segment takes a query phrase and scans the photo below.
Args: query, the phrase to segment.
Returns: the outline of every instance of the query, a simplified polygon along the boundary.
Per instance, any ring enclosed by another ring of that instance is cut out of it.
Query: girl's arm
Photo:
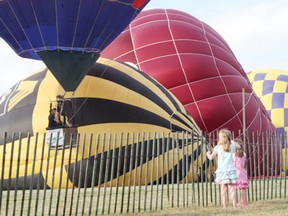
[[[217,155],[215,151],[212,152],[212,153],[209,151],[207,151],[206,156],[207,156],[209,160],[213,160],[216,156]]]

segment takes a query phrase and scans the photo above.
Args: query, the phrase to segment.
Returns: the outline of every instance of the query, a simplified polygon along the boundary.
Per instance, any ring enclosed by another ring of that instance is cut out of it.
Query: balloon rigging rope
[[[82,4],[82,0],[81,0],[78,7],[77,15],[77,19],[76,19],[74,31],[72,43],[71,47],[74,48],[74,45],[76,33],[78,26],[80,13],[80,9]]]
[[[80,110],[84,105],[88,99],[89,98],[91,97],[87,96],[81,104],[74,113],[69,120],[69,121],[73,119],[75,116]],[[103,71],[100,76],[97,77],[100,78],[96,81],[95,86],[97,86],[97,81],[98,83],[103,76],[108,68],[109,65],[106,65],[104,70]],[[65,93],[64,96],[66,93],[65,91]]]
[[[23,32],[23,33],[25,36],[27,40],[30,45],[31,48],[33,48],[33,47],[28,37],[27,36],[25,31],[14,10],[13,9],[13,8],[10,3],[9,0],[7,1],[11,10],[15,17],[15,18],[17,21]],[[17,39],[13,36],[14,39],[21,48],[22,52],[23,50],[22,46],[18,43]],[[8,29],[7,26],[6,28]],[[11,32],[10,34],[12,35]]]
[[[101,1],[101,5],[99,9],[98,10],[97,15],[94,20],[93,24],[87,38],[84,46],[83,47],[83,51],[84,49],[87,45],[91,36],[93,32],[93,30],[95,26],[97,21],[98,21],[98,17],[102,7],[103,7],[103,1]],[[94,44],[97,44],[100,39],[102,34],[103,34],[104,30],[102,28],[101,36],[100,34],[97,40]],[[106,27],[108,24],[108,22],[105,23],[107,23]],[[92,45],[93,47],[95,46],[93,45]]]

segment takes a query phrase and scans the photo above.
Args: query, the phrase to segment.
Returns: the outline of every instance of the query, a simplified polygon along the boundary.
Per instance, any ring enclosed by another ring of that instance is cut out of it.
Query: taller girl
[[[215,184],[219,184],[221,188],[221,198],[224,209],[227,208],[228,202],[228,187],[230,190],[231,198],[234,208],[238,207],[237,206],[236,191],[234,185],[236,184],[238,177],[236,172],[236,168],[233,162],[233,154],[235,151],[235,144],[230,142],[232,138],[230,130],[224,129],[220,129],[217,146],[214,147],[213,152],[208,151],[207,156],[209,160],[213,160],[218,155],[218,166],[216,172]]]

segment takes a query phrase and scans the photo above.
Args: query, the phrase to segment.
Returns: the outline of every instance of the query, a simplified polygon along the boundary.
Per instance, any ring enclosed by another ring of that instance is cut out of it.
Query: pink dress
[[[237,157],[234,152],[233,154],[233,161],[235,165],[237,174],[238,175],[238,179],[236,185],[235,184],[236,189],[244,189],[249,188],[249,183],[247,175],[247,172],[245,168],[246,155],[245,152],[243,157]]]

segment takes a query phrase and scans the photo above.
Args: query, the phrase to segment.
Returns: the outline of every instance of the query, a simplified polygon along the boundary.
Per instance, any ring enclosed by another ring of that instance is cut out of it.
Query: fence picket
[[[152,210],[153,202],[152,203],[153,199],[153,188],[154,182],[153,184],[154,180],[154,171],[155,155],[155,144],[157,141],[156,132],[153,137],[152,147],[151,158],[151,168],[150,185],[150,189],[151,187],[150,194],[150,211]],[[150,162],[149,159],[147,162],[146,160],[146,165],[147,163],[146,169],[150,166],[148,166]],[[147,195],[147,190],[145,194]]]
[[[287,184],[287,177],[288,173],[287,166],[287,146],[288,148],[287,139],[287,132],[283,133],[285,134],[284,141],[285,145],[284,143],[285,149],[284,153],[285,151],[284,158],[284,198],[286,198]]]
[[[98,158],[98,151],[100,143],[100,136],[98,133],[96,141],[95,154],[93,164],[92,178],[91,185],[91,192],[90,199],[89,210],[88,215],[91,215],[92,211],[93,201],[94,197],[94,193],[96,178],[97,173],[98,175],[97,169],[99,161]],[[97,211],[98,207],[99,206],[95,206],[95,212]],[[110,209],[110,206],[109,207]]]
[[[13,163],[14,150],[15,140],[15,133],[13,133],[12,136],[12,141],[10,151],[11,152],[10,156],[9,165],[9,169],[7,189],[6,207],[6,215],[8,215],[9,209],[10,194],[11,180],[12,171]],[[28,166],[28,164],[25,165]]]
[[[66,207],[68,196],[68,192],[69,178],[71,165],[72,151],[73,142],[75,134],[70,133],[72,134],[70,134],[69,147],[68,163],[67,168],[67,174],[65,186],[64,198],[63,207],[62,215],[66,215]],[[76,136],[78,136],[77,134]],[[76,138],[77,140],[77,137]]]
[[[129,134],[127,134],[126,137],[126,142],[124,148],[124,156],[123,160],[124,158],[123,166],[124,164],[123,173],[122,188],[121,205],[120,213],[123,213],[125,194],[125,187],[126,175],[127,159],[129,139]]]
[[[90,164],[89,162],[91,154],[93,139],[93,134],[90,134],[88,151],[88,154],[86,158],[85,176],[84,179],[84,192],[83,196],[82,209],[81,214],[84,215],[86,199],[87,188],[88,180],[88,176],[89,164]],[[61,163],[61,170],[63,166]],[[61,155],[64,156],[64,154]],[[62,176],[61,174],[60,176]]]

